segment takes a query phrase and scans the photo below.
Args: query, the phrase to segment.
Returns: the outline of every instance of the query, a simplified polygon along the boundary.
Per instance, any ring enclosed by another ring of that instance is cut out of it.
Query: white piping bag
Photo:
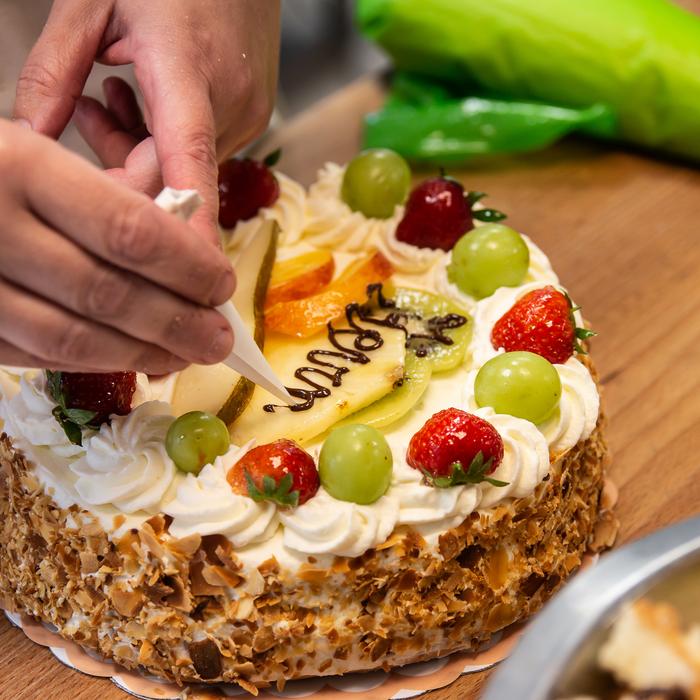
[[[216,308],[230,324],[234,334],[234,345],[232,353],[222,362],[254,383],[259,385],[286,404],[294,404],[295,400],[289,393],[275,374],[241,318],[233,303],[230,301]],[[167,187],[155,198],[155,204],[164,210],[173,214],[184,221],[188,220],[203,202],[197,190],[178,190]]]

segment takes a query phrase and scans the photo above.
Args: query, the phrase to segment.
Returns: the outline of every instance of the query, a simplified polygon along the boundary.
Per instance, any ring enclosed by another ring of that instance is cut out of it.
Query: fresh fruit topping
[[[449,280],[458,286],[461,291],[477,299],[489,296],[502,286],[516,287],[524,282],[529,266],[529,250],[522,236],[511,228],[498,224],[486,224],[461,237],[455,245],[447,271]]]
[[[266,500],[272,501],[281,506],[295,507],[303,504],[315,495],[319,487],[319,475],[312,457],[293,441],[288,439],[280,439],[274,442],[255,447],[245,454],[229,471],[227,479],[235,492],[249,497],[258,502]]]
[[[376,428],[382,428],[394,423],[407,414],[418,402],[424,394],[430,382],[432,371],[431,361],[429,357],[419,357],[409,351],[406,355],[404,375],[397,383],[394,389],[387,395],[341,421],[340,425],[346,425],[359,423]]]
[[[471,335],[471,326],[466,311],[443,298],[435,294],[421,290],[400,287],[395,290],[393,297],[396,309],[417,314],[420,318],[420,323],[408,322],[409,330],[414,331],[413,327],[422,324],[424,329],[416,328],[415,336],[410,340],[409,347],[414,351],[427,348],[426,358],[429,359],[433,373],[452,369],[463,363]],[[441,324],[440,333],[441,337],[440,342],[431,341],[429,337]]]
[[[501,437],[493,425],[484,419],[456,408],[448,408],[433,415],[411,439],[406,456],[408,465],[422,472],[428,485],[443,488],[463,484],[475,484],[485,481],[495,486],[505,486],[506,483],[489,477],[501,464],[504,454],[504,445]]]
[[[276,303],[301,299],[315,294],[321,291],[331,282],[335,269],[334,259],[331,252],[326,250],[316,250],[299,256],[275,263],[272,273],[265,303],[266,308],[272,306]]]
[[[112,373],[75,373],[46,371],[48,393],[57,404],[53,411],[53,415],[63,428],[71,443],[82,445],[82,428],[98,429],[101,424],[107,422],[111,415],[127,415],[131,410],[131,405],[136,386],[136,373],[132,371]]]
[[[392,275],[393,269],[388,260],[378,251],[366,258],[359,260],[352,264],[334,281],[326,289],[315,295],[293,301],[279,302],[265,310],[265,324],[267,328],[289,336],[307,337],[322,331],[329,322],[344,317],[347,305],[353,302],[363,302],[366,298],[368,285],[384,281]]]
[[[492,330],[491,341],[495,349],[503,348],[507,351],[528,351],[540,355],[553,364],[564,364],[575,352],[586,353],[579,342],[595,335],[593,331],[576,326],[574,313],[577,309],[571,301],[570,297],[551,286],[531,291],[521,298],[497,321]]]
[[[171,425],[166,436],[166,451],[178,469],[187,473],[199,474],[203,467],[214,462],[217,456],[225,454],[230,449],[230,438],[226,424],[213,414],[200,411],[192,411],[177,418]]]
[[[359,424],[353,424],[334,428],[324,442],[319,459],[319,471],[321,482],[328,493],[336,499],[364,505],[371,504],[385,494],[391,482],[393,461],[392,452],[383,434],[373,427]]]
[[[280,190],[279,183],[271,169],[278,160],[280,152],[276,151],[262,161],[250,159],[232,159],[220,165],[218,177],[219,200],[219,223],[224,228],[234,228],[238,222],[254,218],[261,208],[273,206],[279,196]]]
[[[411,183],[411,171],[405,160],[396,152],[386,149],[370,149],[362,152],[350,161],[346,168],[342,182],[341,193],[342,200],[354,211],[360,211],[365,217],[384,219],[392,216],[396,206],[405,201]]]
[[[452,249],[460,237],[472,229],[473,225],[471,206],[461,183],[453,179],[441,176],[421,182],[411,193],[407,202],[404,216],[397,227],[396,236],[398,240],[421,248],[441,249],[445,251]]]
[[[474,386],[475,400],[480,407],[491,406],[497,413],[508,414],[539,424],[551,416],[557,407],[561,396],[561,382],[556,368],[544,358],[534,353],[518,351],[501,354],[486,362],[477,373]]]

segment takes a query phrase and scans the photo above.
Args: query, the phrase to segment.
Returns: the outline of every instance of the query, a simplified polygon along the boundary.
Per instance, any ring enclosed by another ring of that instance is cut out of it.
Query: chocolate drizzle
[[[285,408],[294,412],[309,410],[317,400],[328,397],[332,389],[311,378],[315,375],[329,379],[332,387],[341,386],[343,376],[352,369],[343,365],[339,366],[322,358],[339,358],[351,363],[366,364],[372,360],[368,354],[382,347],[384,340],[379,330],[360,325],[360,323],[403,331],[406,338],[406,347],[420,357],[425,357],[435,343],[450,345],[454,342],[445,332],[467,324],[466,317],[453,313],[424,320],[421,315],[413,311],[398,309],[395,301],[384,296],[382,284],[372,284],[367,287],[368,301],[363,304],[354,302],[346,306],[345,313],[348,328],[339,329],[334,327],[330,321],[327,325],[328,339],[335,350],[318,349],[307,352],[307,359],[312,366],[302,366],[295,371],[294,377],[308,385],[310,389],[287,387],[290,394],[303,402],[288,406],[271,404],[263,405],[263,411],[272,412],[277,408]],[[339,336],[352,336],[352,348],[340,343]],[[390,312],[382,316],[374,316],[376,309]],[[412,323],[420,328],[415,331],[409,328]]]

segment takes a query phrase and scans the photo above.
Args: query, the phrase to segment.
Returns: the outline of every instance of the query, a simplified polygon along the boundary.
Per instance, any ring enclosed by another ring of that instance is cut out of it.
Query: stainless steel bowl
[[[695,517],[608,554],[593,568],[580,574],[536,616],[509,659],[504,662],[489,684],[482,700],[556,700],[581,694],[603,692],[606,678],[597,670],[595,662],[597,652],[622,604],[644,594],[656,600],[664,600],[678,607],[687,622],[700,622],[700,517]]]

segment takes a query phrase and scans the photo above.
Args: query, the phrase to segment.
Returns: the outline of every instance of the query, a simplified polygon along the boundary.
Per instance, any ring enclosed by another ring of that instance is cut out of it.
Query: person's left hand
[[[56,0],[43,33],[28,58],[18,82],[14,118],[28,121],[35,131],[57,138],[73,115],[84,138],[113,175],[153,195],[163,184],[180,189],[197,188],[207,204],[190,222],[209,237],[216,236],[217,186],[217,162],[258,136],[266,127],[273,105],[276,86],[279,42],[279,0],[98,0]],[[134,64],[136,77],[145,102],[145,124],[130,86],[114,77],[104,83],[107,108],[94,99],[80,96],[94,61],[112,65]]]

